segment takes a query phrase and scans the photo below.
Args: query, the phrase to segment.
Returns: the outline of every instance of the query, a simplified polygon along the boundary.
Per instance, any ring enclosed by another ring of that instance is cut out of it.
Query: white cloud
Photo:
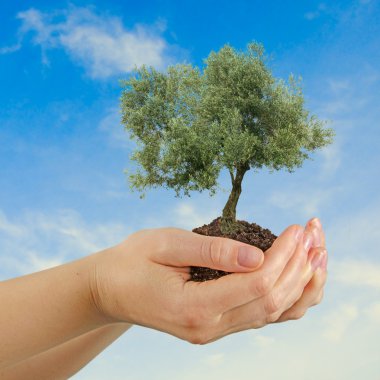
[[[319,12],[308,12],[306,13],[305,13],[304,17],[308,20],[313,20],[319,17]]]
[[[134,329],[131,336],[129,332],[119,352],[125,352],[133,346],[133,363],[145,363],[147,355],[146,347],[156,347],[151,352],[151,368],[160,369],[157,378],[171,380],[177,379],[188,380],[196,378],[212,380],[227,380],[235,378],[243,380],[255,377],[271,380],[276,380],[280,378],[299,380],[304,379],[353,380],[359,378],[375,378],[379,372],[378,353],[378,337],[380,333],[379,315],[380,307],[377,294],[360,289],[355,294],[343,283],[331,281],[338,271],[347,271],[349,278],[351,269],[343,266],[339,268],[339,263],[334,262],[330,274],[323,303],[309,311],[303,319],[297,321],[268,326],[263,329],[232,335],[210,345],[195,347],[163,334],[155,335],[143,329]],[[123,363],[112,358],[105,353],[103,362],[94,361],[88,370],[93,376],[82,374],[83,378],[101,379],[96,369],[107,368],[113,373],[119,373],[113,378],[119,378],[128,372],[132,378],[141,378],[141,366],[132,367],[127,354]],[[180,201],[172,218],[179,215],[193,223],[196,218],[201,218],[205,208],[190,202]],[[359,269],[366,274],[365,258],[355,261]],[[358,216],[355,215],[345,223],[349,224]],[[347,357],[355,357],[359,360],[347,361]],[[359,232],[355,237],[361,243],[361,236]],[[144,371],[145,376],[149,377],[148,372]],[[368,217],[368,212],[361,217]],[[378,211],[374,208],[374,216]],[[369,222],[374,223],[371,216]],[[340,240],[340,246],[344,246]]]
[[[271,347],[275,344],[275,340],[276,341],[274,337],[264,335],[257,333],[255,333],[254,338],[254,345],[256,345],[259,349],[263,349]]]
[[[124,225],[114,223],[104,224],[95,224],[85,223],[77,212],[70,210],[62,210],[50,215],[38,212],[30,212],[17,220],[11,221],[0,209],[0,278],[12,277],[44,269],[100,250],[118,243],[130,232]]]
[[[376,263],[367,261],[359,260],[346,260],[341,262],[336,263],[332,266],[332,271],[331,276],[334,280],[342,284],[347,286],[362,287],[368,287],[380,290],[380,263]]]
[[[9,46],[1,47],[0,50],[0,54],[8,54],[13,53],[17,51],[21,48],[21,44],[19,43]]]
[[[336,94],[341,95],[342,92],[346,92],[348,90],[352,87],[351,81],[349,79],[345,78],[329,78],[327,81],[328,86],[332,93]]]
[[[380,222],[379,218],[380,210],[380,199],[372,203],[368,203],[366,208],[354,213],[344,215],[340,218],[335,220],[331,227],[327,231],[329,238],[329,249],[335,256],[345,260],[348,258],[359,260],[363,263],[375,261],[371,257],[376,258],[378,253],[380,242]],[[355,265],[346,263],[350,261],[343,261],[346,262],[345,266],[349,265],[353,270]]]
[[[373,323],[376,323],[380,325],[380,303],[378,302],[371,304],[365,311],[366,314],[370,319]]]
[[[64,259],[63,258],[55,257],[50,258],[46,257],[41,257],[39,253],[33,252],[26,252],[25,258],[28,263],[23,271],[27,272],[32,271],[39,271],[60,265],[64,263]]]
[[[16,225],[10,222],[6,215],[0,209],[0,233],[4,233],[13,237],[17,238],[23,235],[25,230],[21,227],[23,226]]]
[[[204,206],[205,199],[200,196],[194,195],[191,201],[182,199],[174,203],[167,212],[159,214],[152,213],[146,217],[140,227],[145,228],[160,228],[164,226],[170,226],[189,230],[208,224],[220,215],[218,215],[221,208],[210,208]],[[173,194],[169,196],[175,197]]]
[[[310,11],[304,14],[304,16],[307,20],[311,21],[320,17],[327,9],[325,4],[321,3],[320,5],[319,3],[317,10],[315,11]]]
[[[119,17],[111,16],[101,16],[89,8],[70,7],[69,9],[45,13],[33,8],[19,13],[18,17],[22,23],[19,32],[22,39],[30,32],[33,36],[33,43],[41,47],[43,64],[48,64],[47,51],[54,48],[62,48],[74,62],[84,67],[89,75],[94,78],[105,78],[130,72],[136,66],[140,66],[144,64],[153,66],[158,69],[164,69],[172,60],[172,48],[162,36],[163,28],[162,22],[152,26],[137,24],[131,29],[126,29]],[[12,48],[2,48],[10,50]]]
[[[223,353],[215,353],[217,354],[212,354],[207,356],[205,359],[205,363],[210,366],[212,367],[216,367],[220,365],[224,362],[225,356],[225,354]]]
[[[319,188],[298,188],[273,192],[270,197],[269,200],[272,204],[282,209],[292,209],[299,213],[304,217],[309,218],[314,215],[320,215],[322,207],[325,207],[326,205],[340,189],[338,188],[329,188],[325,189],[321,187]]]
[[[173,222],[178,226],[188,229],[192,229],[199,226],[210,223],[213,219],[217,218],[209,211],[205,212],[200,212],[194,205],[189,202],[181,201],[174,210],[174,217]]]
[[[357,319],[359,314],[356,305],[352,304],[345,304],[341,305],[324,317],[326,328],[323,335],[329,341],[337,343],[342,339],[352,323]]]
[[[225,353],[224,360],[217,366],[211,368],[205,360],[197,365],[189,365],[175,376],[167,376],[168,379],[179,379],[205,378],[205,373],[208,380],[250,379],[253,377],[267,380],[288,379],[301,380],[305,379],[314,380],[324,379],[333,380],[353,380],[359,378],[377,378],[380,369],[378,361],[378,335],[380,330],[378,321],[373,320],[369,321],[366,315],[359,313],[358,305],[349,302],[340,304],[335,299],[333,305],[328,310],[318,307],[309,312],[302,320],[269,326],[259,331],[242,333],[238,336],[233,336],[217,343],[218,349]],[[253,335],[264,336],[264,345],[251,344]],[[205,346],[203,350],[206,359],[216,349],[212,346]],[[346,360],[353,357],[358,360]]]
[[[324,118],[333,119],[334,123],[333,127],[337,127],[346,129],[353,123],[363,129],[363,123],[366,119],[362,116],[372,115],[374,110],[370,108],[373,101],[377,102],[376,95],[378,92],[377,86],[380,76],[378,69],[369,63],[364,63],[356,73],[350,73],[350,75],[340,75],[333,77],[327,77],[323,83],[324,84],[323,93],[320,99],[317,113]]]
[[[330,178],[336,173],[339,168],[341,164],[341,150],[339,145],[335,140],[334,144],[327,146],[319,152],[323,159],[323,162],[321,168],[320,177],[325,180]]]

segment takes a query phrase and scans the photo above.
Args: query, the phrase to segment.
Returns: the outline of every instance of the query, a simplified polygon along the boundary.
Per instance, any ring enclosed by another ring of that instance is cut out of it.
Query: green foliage
[[[123,90],[121,100],[122,122],[139,145],[132,157],[139,165],[138,172],[129,175],[131,187],[143,192],[146,188],[160,186],[174,189],[178,195],[196,191],[209,190],[213,195],[217,188],[220,169],[227,168],[231,175],[232,184],[239,177],[241,181],[245,171],[265,167],[274,170],[284,169],[291,171],[300,166],[310,153],[332,142],[333,131],[304,108],[304,100],[299,81],[292,76],[286,81],[274,78],[268,66],[263,46],[257,43],[250,43],[246,52],[240,52],[227,45],[217,52],[211,52],[203,69],[189,65],[181,64],[169,67],[165,73],[144,66],[136,70],[135,75],[122,82]],[[238,168],[243,169],[242,175],[237,176]]]

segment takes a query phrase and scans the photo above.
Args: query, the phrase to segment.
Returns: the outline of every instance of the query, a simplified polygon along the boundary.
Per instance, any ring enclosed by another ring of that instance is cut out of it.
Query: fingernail
[[[326,256],[326,251],[324,250],[322,250],[317,253],[316,253],[312,259],[311,263],[311,267],[313,272],[317,270],[317,268],[321,267],[322,269],[323,262]]]
[[[302,236],[304,232],[304,229],[302,228],[298,228],[295,233],[294,237],[295,237],[296,242],[299,242],[300,241]]]
[[[240,246],[238,250],[238,264],[245,267],[255,267],[259,264],[261,260],[261,256],[258,251],[248,246]]]
[[[313,247],[320,247],[321,245],[321,241],[320,232],[317,228],[313,228],[312,230],[313,242]]]
[[[322,226],[320,221],[319,218],[315,217],[310,220],[310,225],[320,230],[322,229]]]
[[[304,235],[303,240],[304,250],[308,252],[312,244],[313,238],[310,232],[306,232]]]

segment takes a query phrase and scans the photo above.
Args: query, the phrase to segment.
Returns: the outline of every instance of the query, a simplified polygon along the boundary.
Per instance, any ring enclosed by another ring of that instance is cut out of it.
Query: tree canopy
[[[141,66],[129,79],[122,81],[123,89],[121,100],[122,122],[139,145],[132,157],[139,165],[137,172],[128,174],[131,187],[143,192],[147,188],[161,186],[174,189],[178,195],[189,195],[190,191],[209,190],[212,195],[217,191],[219,173],[224,167],[230,172],[232,191],[223,213],[223,218],[235,220],[237,202],[241,192],[241,183],[247,170],[266,167],[272,170],[284,169],[290,171],[301,166],[305,159],[310,158],[310,153],[332,142],[333,131],[305,109],[301,81],[291,75],[287,81],[275,78],[272,73],[262,45],[254,42],[248,45],[246,51],[238,51],[227,44],[217,52],[211,52],[201,68],[188,64],[180,64],[168,67],[166,72],[160,72],[151,67]]]

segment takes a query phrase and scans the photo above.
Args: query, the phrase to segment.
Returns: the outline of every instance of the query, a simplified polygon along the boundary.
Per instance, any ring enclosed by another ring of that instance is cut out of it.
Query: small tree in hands
[[[232,188],[220,220],[220,229],[226,235],[234,232],[238,227],[236,220],[236,208],[242,189],[242,181],[248,170],[266,167],[272,170],[286,169],[291,172],[309,158],[309,153],[332,142],[333,132],[304,108],[304,100],[299,81],[291,75],[287,82],[274,78],[268,66],[263,46],[257,43],[250,43],[246,52],[239,52],[227,45],[218,52],[211,52],[203,68],[182,64],[169,67],[165,73],[144,66],[136,70],[136,75],[123,82],[124,88],[121,100],[122,120],[126,128],[137,141],[139,148],[131,157],[141,166],[137,172],[129,176],[131,187],[143,191],[149,187],[161,186],[174,189],[178,195],[189,195],[190,191],[209,190],[212,196],[216,191],[220,172],[225,167],[230,175]]]

